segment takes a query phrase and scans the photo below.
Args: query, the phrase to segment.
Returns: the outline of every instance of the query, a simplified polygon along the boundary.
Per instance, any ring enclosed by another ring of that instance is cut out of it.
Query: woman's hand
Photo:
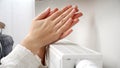
[[[28,34],[25,38],[21,43],[21,44],[30,50],[35,54],[37,53],[37,52],[40,48],[55,42],[56,41],[67,36],[69,33],[70,35],[71,29],[69,28],[79,21],[78,20],[78,19],[80,15],[83,15],[79,13],[76,16],[76,11],[77,13],[76,9],[71,6],[67,6],[61,10],[58,10],[51,14],[50,8],[49,8],[42,13],[33,20],[30,30]]]
[[[47,51],[48,47],[47,46],[47,50],[46,47],[41,47],[39,50],[37,55],[40,57],[43,64],[44,66],[45,64],[45,55]],[[75,25],[78,21],[78,18],[83,15],[82,14],[81,12],[77,12],[79,11],[77,6],[75,6],[74,9],[75,9],[77,13],[76,12],[72,18],[74,20],[71,26],[71,27]],[[66,31],[61,35],[60,39],[61,39],[69,35],[72,31],[72,29],[70,29]],[[59,9],[56,8],[51,11],[49,16],[48,17],[54,13]],[[69,9],[71,6],[70,4]],[[65,8],[66,8],[66,7],[65,6]]]

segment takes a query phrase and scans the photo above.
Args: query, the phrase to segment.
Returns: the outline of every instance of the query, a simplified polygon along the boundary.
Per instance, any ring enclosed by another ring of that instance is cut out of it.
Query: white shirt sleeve
[[[39,57],[34,55],[31,51],[19,44],[13,49],[13,50],[10,54],[5,57],[1,59],[1,63],[0,68],[47,68],[47,66],[43,66],[41,63],[41,61]]]

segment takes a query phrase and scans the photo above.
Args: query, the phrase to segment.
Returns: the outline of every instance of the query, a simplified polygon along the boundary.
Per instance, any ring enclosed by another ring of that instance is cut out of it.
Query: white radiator
[[[88,60],[94,63],[97,67],[98,68],[102,68],[102,56],[101,54],[97,52],[82,46],[76,44],[70,41],[66,40],[62,40],[54,44],[50,45],[49,52],[49,59],[48,64],[49,68],[76,68],[76,66],[78,63],[79,62],[82,60]],[[85,66],[88,65],[85,61],[86,65]],[[86,67],[82,67],[84,68]],[[87,66],[86,68],[88,68]],[[92,68],[91,66],[90,68]],[[95,66],[94,68],[96,68]]]

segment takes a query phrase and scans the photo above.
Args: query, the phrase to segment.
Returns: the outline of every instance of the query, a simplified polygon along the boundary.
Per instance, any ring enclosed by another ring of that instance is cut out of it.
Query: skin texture
[[[70,5],[68,6],[67,6],[60,10],[57,9],[59,8],[56,8],[51,11],[51,10],[52,9],[48,8],[37,16],[37,17],[34,18],[31,25],[30,30],[26,37],[25,37],[21,43],[23,46],[30,50],[33,54],[37,54],[41,59],[43,64],[44,64],[45,55],[46,51],[46,46],[50,45],[50,44],[55,42],[63,38],[64,38],[69,35],[72,31],[71,27],[75,25],[79,20],[78,18],[83,15],[82,14],[81,12],[77,12],[79,11],[77,7],[78,6],[73,7]]]

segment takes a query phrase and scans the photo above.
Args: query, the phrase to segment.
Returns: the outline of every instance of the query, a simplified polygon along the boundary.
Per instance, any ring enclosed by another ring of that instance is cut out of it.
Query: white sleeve
[[[1,59],[1,63],[0,68],[47,68],[47,66],[43,66],[41,63],[41,62],[40,58],[39,58],[32,53],[31,51],[19,44],[13,49],[13,50],[10,54],[5,57]]]

